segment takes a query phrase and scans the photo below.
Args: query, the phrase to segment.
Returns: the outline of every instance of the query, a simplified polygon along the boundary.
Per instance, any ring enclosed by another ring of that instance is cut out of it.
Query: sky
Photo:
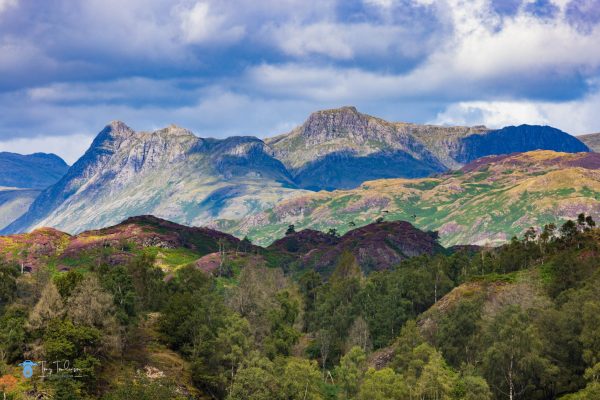
[[[86,149],[95,135],[111,120],[120,120],[137,130],[153,130],[175,123],[202,137],[223,137],[235,135],[271,136],[286,132],[303,122],[312,111],[351,105],[366,113],[394,121],[456,125],[486,125],[493,128],[524,123],[552,125],[572,134],[600,132],[600,0],[158,0],[0,0],[0,151],[56,153],[72,164]]]

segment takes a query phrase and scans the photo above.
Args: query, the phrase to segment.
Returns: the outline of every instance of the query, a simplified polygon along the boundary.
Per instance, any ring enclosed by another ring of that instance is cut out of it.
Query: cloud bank
[[[188,127],[201,136],[222,137],[237,134],[264,136],[280,133],[302,122],[310,111],[351,104],[364,111],[387,119],[444,124],[483,124],[493,127],[516,123],[540,123],[553,125],[574,134],[600,131],[600,118],[595,117],[600,105],[600,0],[348,0],[311,2],[295,0],[233,1],[102,0],[37,2],[33,0],[0,0],[0,150],[35,151],[51,149],[72,163],[87,143],[109,120],[121,119],[136,129],[148,130],[174,123]]]

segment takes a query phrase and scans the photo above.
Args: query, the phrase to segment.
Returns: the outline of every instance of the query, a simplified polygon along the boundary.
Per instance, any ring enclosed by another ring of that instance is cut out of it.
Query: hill
[[[280,203],[275,207],[239,221],[220,221],[216,226],[235,235],[251,237],[256,243],[267,244],[281,236],[289,224],[294,224],[297,229],[312,229],[324,231],[334,228],[343,234],[354,226],[361,226],[382,219],[389,221],[406,220],[423,230],[439,232],[441,243],[446,246],[461,244],[498,244],[509,240],[512,235],[520,235],[527,227],[574,218],[580,211],[596,215],[600,210],[600,156],[595,153],[560,153],[548,151],[535,151],[524,153],[483,158],[465,166],[461,170],[431,178],[413,179],[389,179],[366,182],[356,189],[313,193],[292,198]]]
[[[426,254],[431,255],[445,251],[437,242],[437,238],[430,233],[418,230],[405,221],[375,223],[352,230],[341,236],[337,236],[335,232],[325,233],[308,229],[295,233],[289,234],[271,244],[268,249],[283,252],[297,257],[303,269],[313,269],[320,272],[331,272],[340,258],[345,252],[353,255],[361,269],[366,273],[376,270],[388,269],[411,257]]]
[[[159,397],[179,400],[213,398],[219,399],[280,398],[328,398],[333,393],[358,393],[357,399],[372,399],[375,387],[385,399],[402,397],[496,399],[509,397],[545,400],[572,394],[572,398],[593,398],[598,386],[593,374],[598,367],[600,233],[591,217],[583,214],[559,227],[547,226],[496,248],[458,248],[451,255],[435,244],[435,235],[419,231],[406,222],[380,222],[354,230],[341,237],[312,231],[290,233],[265,250],[212,230],[182,226],[150,216],[133,217],[116,226],[72,236],[45,227],[28,234],[0,237],[0,350],[3,354],[0,387],[9,396],[115,400]],[[35,360],[62,358],[70,362],[54,372],[61,379],[43,379],[39,366],[33,368],[33,376],[25,379],[20,365],[24,357]],[[330,274],[319,274],[302,260],[313,251],[318,259],[338,253]],[[359,264],[364,252],[378,257],[370,270]],[[402,260],[385,269],[386,257],[394,247]],[[587,165],[591,159],[572,158],[563,162]]]
[[[30,233],[7,236],[0,236],[0,254],[6,261],[13,261],[30,271],[36,270],[43,264],[56,271],[68,270],[74,267],[91,267],[101,262],[116,265],[130,262],[136,255],[145,254],[156,257],[158,264],[169,270],[195,261],[208,254],[218,252],[221,246],[228,249],[240,248],[240,240],[230,235],[206,228],[189,227],[180,225],[151,216],[140,216],[130,218],[114,226],[92,231],[88,231],[72,236],[52,228],[39,228]]]
[[[69,167],[61,158],[53,154],[38,153],[27,155],[5,152],[0,152],[0,187],[8,187],[23,188],[41,190],[57,182],[67,171]]]
[[[184,226],[152,216],[130,217],[117,225],[97,230],[85,231],[76,235],[70,235],[52,228],[41,228],[28,233],[0,237],[0,257],[18,264],[28,271],[37,270],[42,264],[58,271],[68,270],[74,267],[91,267],[99,263],[117,265],[129,262],[138,255],[144,254],[156,257],[156,263],[169,272],[191,262],[206,272],[214,272],[215,266],[221,263],[225,252],[228,260],[236,264],[267,264],[300,271],[310,269],[325,273],[330,272],[346,250],[354,255],[359,266],[367,273],[372,270],[387,269],[410,257],[425,254],[434,254],[446,251],[430,233],[420,231],[407,222],[402,221],[373,224],[358,228],[341,237],[309,230],[301,231],[287,235],[267,248],[262,248],[240,240],[231,235],[207,228]]]

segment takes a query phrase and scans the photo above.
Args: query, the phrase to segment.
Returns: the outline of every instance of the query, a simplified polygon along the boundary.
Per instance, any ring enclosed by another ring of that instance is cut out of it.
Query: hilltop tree
[[[331,237],[336,238],[340,236],[336,228],[330,228],[327,233],[327,235]]]
[[[253,244],[251,239],[247,236],[244,236],[244,237],[240,243],[240,250],[243,252],[250,252],[251,249]]]
[[[285,235],[290,235],[296,233],[295,226],[294,224],[290,224],[287,229],[285,233]]]

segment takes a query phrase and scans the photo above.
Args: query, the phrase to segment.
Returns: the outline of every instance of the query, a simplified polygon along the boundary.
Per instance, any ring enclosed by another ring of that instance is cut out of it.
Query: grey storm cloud
[[[442,123],[461,121],[492,124],[512,117],[502,104],[526,104],[528,113],[513,114],[516,122],[548,122],[569,130],[588,131],[600,129],[600,125],[586,115],[541,112],[553,105],[565,110],[574,105],[597,101],[600,60],[600,0],[515,0],[507,1],[485,0],[363,0],[310,2],[297,0],[234,1],[196,0],[67,1],[0,0],[0,149],[18,149],[33,144],[77,135],[88,140],[110,120],[121,119],[138,129],[152,129],[172,123],[186,126],[202,136],[224,136],[236,134],[270,135],[284,131],[301,122],[314,109],[352,104],[367,112],[390,119]],[[492,110],[501,110],[505,118],[491,118]],[[80,148],[62,151],[74,158]]]

